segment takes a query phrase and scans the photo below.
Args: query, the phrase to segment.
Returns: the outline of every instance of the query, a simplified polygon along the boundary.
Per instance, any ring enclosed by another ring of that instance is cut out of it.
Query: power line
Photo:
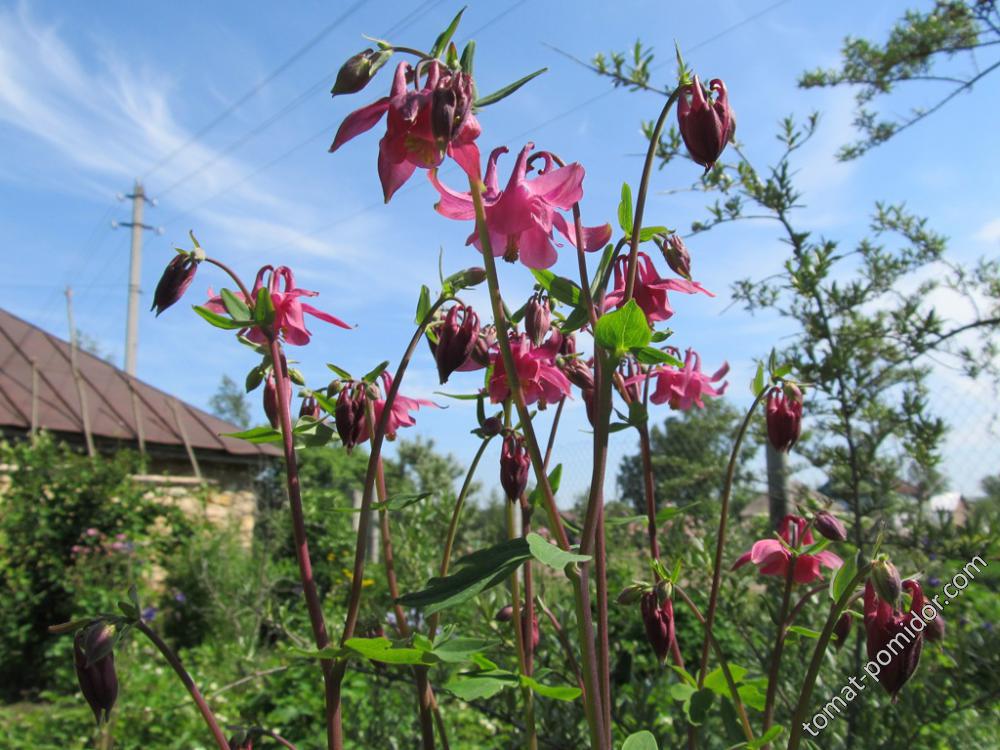
[[[282,73],[314,47],[363,5],[366,0],[357,0],[347,10],[308,41],[268,75],[256,83],[247,91],[194,134],[147,169],[143,176],[145,178],[157,171],[182,152],[217,126],[237,109],[256,95]]]
[[[520,133],[505,139],[504,142],[516,141],[571,115],[614,93],[617,89],[609,88],[533,126]],[[291,246],[299,239],[307,239],[334,227],[347,223],[380,206],[384,205],[384,201],[376,201],[342,217],[306,233],[299,233],[296,238],[272,247],[265,251],[267,254],[282,250]],[[790,0],[780,0],[754,14],[745,18],[687,49],[686,53],[691,53],[756,20],[768,13],[792,1]],[[397,196],[415,188],[416,183],[411,183],[397,191]],[[455,168],[449,167],[448,172]],[[662,67],[665,63],[653,69]]]

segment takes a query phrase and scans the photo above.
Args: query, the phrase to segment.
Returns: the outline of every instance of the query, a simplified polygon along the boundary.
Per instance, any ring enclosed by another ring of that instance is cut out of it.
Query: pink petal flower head
[[[570,382],[555,364],[554,353],[544,346],[535,348],[525,334],[511,334],[510,343],[515,368],[526,404],[532,404],[536,402],[553,403],[570,393]],[[493,403],[501,403],[511,394],[502,355],[498,351],[493,357],[493,370],[488,386],[490,398]]]
[[[866,583],[864,598],[864,620],[867,638],[866,646],[869,661],[875,662],[882,668],[875,676],[892,698],[893,703],[897,702],[899,692],[917,669],[923,644],[923,631],[909,626],[918,618],[925,601],[919,583],[909,579],[902,583],[903,589],[911,594],[911,604],[908,612],[904,613],[882,599],[871,582]],[[883,651],[891,654],[891,660],[884,667],[877,657]]]
[[[546,163],[533,179],[528,179],[529,154],[535,146],[529,142],[520,152],[506,187],[501,190],[497,178],[497,159],[509,150],[505,147],[495,148],[488,159],[483,199],[490,242],[494,256],[513,262],[519,260],[530,268],[547,268],[556,261],[558,244],[553,239],[554,228],[573,245],[580,247],[575,230],[558,211],[571,209],[582,197],[583,168],[578,162],[557,168],[547,152],[537,153]],[[474,220],[475,214],[471,193],[455,191],[442,184],[433,169],[428,175],[442,199],[434,207],[443,217],[459,220]],[[602,248],[611,237],[611,224],[583,228],[582,249],[590,251]],[[477,232],[473,232],[466,242],[483,251]]]
[[[633,298],[646,315],[648,321],[652,323],[669,319],[674,314],[668,298],[668,291],[675,291],[688,294],[703,293],[711,297],[716,296],[696,282],[683,279],[665,279],[661,277],[647,254],[639,252],[637,258],[636,278],[633,293]],[[613,290],[606,295],[605,301],[608,306],[621,307],[625,302],[625,293],[629,259],[626,254],[618,259],[615,268],[615,285]]]
[[[474,180],[479,178],[479,152],[474,142],[482,130],[471,110],[472,81],[465,73],[450,71],[436,60],[414,68],[404,61],[397,66],[390,94],[350,114],[342,123],[330,148],[331,153],[348,141],[372,128],[386,115],[387,123],[386,132],[379,144],[378,171],[386,203],[417,169],[438,167],[446,155],[451,156]],[[426,72],[424,83],[420,86],[420,74]],[[412,90],[409,85],[410,80],[415,84]]]
[[[750,550],[737,559],[731,569],[735,570],[749,563],[754,563],[762,575],[786,577],[794,560],[793,579],[795,583],[808,584],[822,576],[821,567],[837,569],[844,563],[836,554],[824,550],[814,554],[805,554],[799,553],[813,544],[815,540],[809,528],[808,520],[799,516],[788,515],[779,523],[778,534],[782,539],[763,539],[754,543]]]
[[[776,450],[787,453],[794,445],[800,436],[803,405],[802,394],[798,387],[791,383],[786,383],[784,389],[773,388],[768,395],[766,410],[766,422],[769,441]]]
[[[719,79],[710,80],[708,94],[715,93],[715,101],[709,102],[699,79],[696,75],[693,82],[687,86],[680,96],[677,110],[679,130],[692,159],[697,163],[705,167],[706,171],[710,170],[735,132],[735,119],[729,105],[725,84]]]
[[[410,413],[416,411],[422,406],[438,406],[429,400],[410,398],[397,392],[387,419],[385,429],[386,439],[395,440],[398,428],[415,426],[415,417]],[[374,417],[376,424],[381,420],[386,401],[385,396],[392,387],[393,377],[386,371],[381,374],[383,391],[380,398],[376,398],[373,402]],[[360,431],[359,443],[369,439],[371,433],[367,423],[367,416],[365,416]]]
[[[306,328],[304,315],[308,314],[321,320],[343,328],[351,328],[345,322],[302,301],[302,297],[317,297],[318,292],[296,287],[292,270],[285,266],[273,267],[269,265],[259,269],[251,295],[255,301],[259,289],[266,285],[275,309],[273,327],[281,336],[286,343],[292,345],[308,345],[312,333]],[[247,338],[257,344],[267,344],[268,340],[263,331],[257,326],[247,332]],[[221,314],[226,312],[220,296],[211,296],[204,307]],[[247,301],[241,293],[235,295]]]
[[[692,349],[688,349],[685,355],[684,367],[679,369],[675,367],[665,366],[658,368],[655,373],[657,379],[655,388],[649,399],[656,404],[669,403],[672,409],[687,410],[693,405],[704,409],[703,397],[707,396],[716,397],[723,395],[729,383],[724,381],[717,389],[713,384],[725,377],[729,369],[728,363],[724,363],[717,371],[710,376],[701,371],[699,355]]]

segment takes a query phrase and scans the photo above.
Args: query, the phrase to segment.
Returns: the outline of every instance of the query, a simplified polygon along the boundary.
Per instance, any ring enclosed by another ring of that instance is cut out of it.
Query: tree
[[[846,85],[858,87],[854,124],[861,135],[860,139],[841,148],[837,157],[846,161],[860,156],[941,109],[960,93],[965,92],[1000,67],[1000,58],[982,65],[975,52],[982,50],[987,52],[1000,43],[1000,17],[995,0],[938,0],[929,12],[907,11],[890,31],[884,43],[849,37],[843,42],[841,67],[830,69],[817,69],[802,75],[798,84],[804,88],[829,87]],[[915,81],[944,85],[948,90],[929,106],[914,109],[907,115],[883,119],[869,107],[875,99],[888,97],[900,84]]]
[[[209,401],[209,405],[212,413],[221,418],[231,422],[242,428],[248,427],[251,422],[251,409],[249,401],[243,389],[231,378],[227,375],[223,375],[216,391]]]

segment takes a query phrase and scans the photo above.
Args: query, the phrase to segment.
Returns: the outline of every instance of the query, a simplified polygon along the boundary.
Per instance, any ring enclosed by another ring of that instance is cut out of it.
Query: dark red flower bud
[[[513,609],[512,605],[507,605],[498,610],[495,616],[495,620],[498,622],[509,622],[513,616]]]
[[[568,357],[576,353],[576,339],[575,334],[562,334],[562,339],[560,344],[558,353],[564,357]]]
[[[466,73],[460,71],[439,77],[432,94],[431,109],[431,126],[433,134],[441,147],[446,146],[458,133],[470,112],[473,98],[471,77]]]
[[[593,371],[589,365],[576,356],[575,358],[560,360],[559,366],[563,373],[572,384],[584,391],[593,390],[595,386]]]
[[[157,316],[177,302],[183,295],[194,279],[197,270],[198,262],[192,253],[185,252],[177,255],[169,262],[158,283],[155,291],[151,310],[156,310]]]
[[[720,79],[714,79],[710,81],[708,94],[716,93],[714,101],[709,101],[698,77],[695,75],[693,83],[688,85],[679,97],[677,108],[679,130],[692,159],[709,170],[718,159],[735,131],[735,121],[729,104],[725,85]]]
[[[928,641],[935,642],[939,641],[943,639],[946,631],[946,624],[942,615],[939,612],[934,618],[926,621],[926,626],[924,632],[925,637]]]
[[[644,593],[641,599],[641,613],[648,640],[661,664],[666,658],[675,639],[675,626],[672,600],[666,597],[661,604],[656,590]]]
[[[491,351],[496,344],[496,330],[494,325],[490,324],[481,329],[480,333],[470,357],[470,361],[466,366],[470,366],[473,362],[480,367],[488,367],[490,364],[490,359]]]
[[[364,426],[365,414],[365,387],[363,383],[345,383],[339,394],[335,410],[335,423],[338,434],[344,447],[350,452],[359,440]]]
[[[527,485],[530,461],[524,438],[518,435],[511,433],[504,438],[500,461],[500,479],[507,498],[513,502],[518,501],[524,492]]]
[[[586,414],[592,427],[594,426],[595,400],[596,393],[595,389],[591,388],[589,389],[584,389],[581,391],[581,395],[584,402]]]
[[[691,280],[691,262],[690,255],[686,246],[681,237],[676,234],[671,234],[661,247],[662,253],[669,267],[676,273],[687,280]]]
[[[437,331],[438,340],[434,352],[440,381],[443,385],[453,372],[463,366],[468,360],[476,346],[480,332],[478,315],[471,308],[457,303],[449,310]]]
[[[103,720],[108,721],[118,693],[118,681],[115,669],[113,649],[113,628],[103,621],[98,621],[78,631],[74,638],[74,664],[81,691],[92,710],[98,725]]]
[[[263,393],[263,407],[266,415],[271,425],[275,429],[279,429],[280,425],[280,418],[278,392],[277,385],[273,372],[269,372],[267,376]],[[290,398],[291,394],[289,392],[288,397],[290,409]]]
[[[497,416],[486,418],[481,427],[482,431],[485,436],[491,437],[499,434],[503,428],[503,423]]]
[[[525,329],[529,338],[536,347],[540,346],[551,326],[551,310],[547,297],[546,299],[539,293],[532,296],[526,306],[524,318]]]
[[[870,576],[870,580],[879,597],[886,603],[895,608],[902,591],[902,583],[900,575],[897,569],[888,559],[878,559],[873,562]]]
[[[311,395],[307,395],[302,398],[299,413],[299,418],[310,417],[316,420],[319,420],[321,416],[321,409],[315,398]]]
[[[819,534],[832,541],[842,542],[847,540],[847,532],[845,524],[826,510],[817,513],[813,520],[813,526]]]
[[[768,396],[766,411],[766,418],[768,437],[773,447],[780,452],[787,452],[794,446],[800,435],[803,404],[800,391],[792,384],[786,384],[784,391],[778,388],[772,389]]]
[[[833,635],[834,644],[839,651],[842,648],[848,637],[852,629],[853,623],[853,618],[848,612],[844,612],[838,620],[834,628]]]
[[[902,585],[911,595],[911,605],[907,613],[896,610],[894,605],[882,599],[870,580],[866,585],[864,599],[864,618],[867,637],[866,647],[869,661],[864,670],[875,677],[892,698],[893,702],[897,701],[899,692],[915,671],[918,665],[923,643],[923,633],[910,626],[924,606],[924,599],[919,584],[913,580],[906,580]],[[890,659],[885,663],[887,655]]]

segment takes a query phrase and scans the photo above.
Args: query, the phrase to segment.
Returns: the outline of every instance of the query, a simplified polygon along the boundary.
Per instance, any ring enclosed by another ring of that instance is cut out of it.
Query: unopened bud
[[[826,510],[818,512],[813,520],[813,526],[819,534],[832,541],[842,542],[847,540],[847,532],[845,524]]]
[[[279,429],[280,419],[278,392],[276,381],[273,372],[269,372],[267,377],[263,394],[263,407],[266,415],[271,425],[275,429]]]
[[[151,310],[155,310],[157,316],[177,302],[183,295],[194,279],[197,269],[198,261],[192,253],[183,252],[177,255],[169,262],[158,283],[155,291]]]
[[[622,605],[631,605],[639,601],[647,587],[645,585],[636,583],[626,587],[618,594],[616,601]]]
[[[902,583],[900,575],[893,563],[886,559],[881,558],[873,562],[871,570],[870,578],[877,593],[880,598],[895,608],[902,591]]]
[[[508,500],[515,502],[519,500],[527,485],[530,461],[524,438],[512,433],[506,436],[501,449],[500,468],[500,481]]]
[[[364,424],[365,410],[365,389],[363,384],[357,383],[349,383],[342,385],[335,408],[335,425],[343,446],[350,452],[359,441]]]
[[[312,395],[304,396],[300,406],[299,415],[300,418],[307,417],[311,417],[312,419],[319,420],[321,415],[320,407],[316,400]]]
[[[490,437],[497,435],[502,431],[503,427],[502,421],[498,417],[494,416],[486,419],[481,426],[481,430],[485,436]]]
[[[848,612],[844,612],[838,620],[834,628],[833,634],[834,644],[839,651],[842,648],[850,633],[853,625],[853,618]]]
[[[527,304],[524,317],[525,330],[534,347],[540,346],[551,326],[551,311],[548,300],[539,293],[532,296]]]
[[[507,605],[498,610],[495,616],[495,620],[498,622],[509,622],[513,616],[513,609],[512,605]]]
[[[113,628],[102,620],[78,631],[74,639],[74,664],[81,691],[91,708],[98,724],[109,719],[111,711],[116,701],[118,690],[118,681],[115,668],[113,649]]]
[[[943,639],[946,631],[946,624],[942,615],[939,612],[934,618],[926,621],[926,626],[924,630],[924,636],[929,641],[935,642]]]
[[[332,95],[357,93],[367,86],[376,73],[388,60],[391,55],[391,50],[384,50],[374,51],[369,48],[349,58],[342,66],[338,72],[335,83],[331,91]]]
[[[691,261],[689,252],[685,244],[680,236],[676,234],[672,234],[666,240],[661,247],[662,253],[669,267],[676,273],[687,280],[691,280]]]
[[[478,316],[471,308],[461,304],[456,304],[449,310],[437,331],[438,340],[434,352],[440,381],[443,385],[453,372],[463,366],[470,357],[478,342],[480,330]]]

